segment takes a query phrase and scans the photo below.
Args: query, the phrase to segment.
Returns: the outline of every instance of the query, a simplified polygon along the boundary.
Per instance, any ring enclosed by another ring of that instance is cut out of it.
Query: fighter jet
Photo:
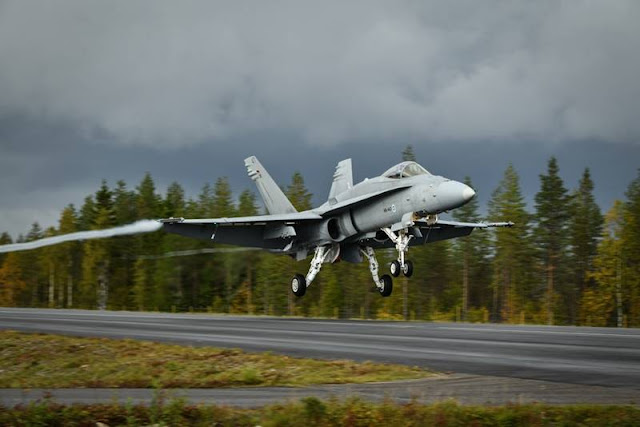
[[[166,232],[220,243],[265,249],[273,252],[287,254],[300,261],[314,253],[307,275],[295,274],[291,281],[291,292],[301,298],[325,263],[332,263],[338,260],[359,264],[366,256],[375,287],[384,298],[392,294],[393,283],[391,276],[397,277],[401,274],[411,278],[414,264],[406,258],[409,247],[469,235],[475,228],[510,227],[512,222],[482,223],[465,223],[439,219],[438,214],[460,207],[476,196],[474,190],[465,184],[441,176],[433,175],[414,161],[406,161],[395,165],[379,176],[353,185],[351,158],[337,164],[327,202],[314,209],[298,212],[256,157],[252,156],[244,160],[249,176],[256,184],[268,214],[258,216],[206,219],[169,218],[160,220]],[[395,248],[399,256],[389,266],[391,275],[385,274],[380,277],[375,250],[381,248]]]

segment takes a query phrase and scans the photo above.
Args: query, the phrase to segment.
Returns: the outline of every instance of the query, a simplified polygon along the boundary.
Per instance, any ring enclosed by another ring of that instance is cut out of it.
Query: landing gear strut
[[[376,258],[373,248],[367,246],[361,251],[367,258],[369,262],[369,268],[375,285],[380,294],[384,297],[391,295],[393,287],[392,278],[388,275],[383,275],[382,277],[378,277],[379,265]]]
[[[306,288],[311,285],[311,284],[320,270],[323,263],[330,259],[335,260],[339,254],[339,246],[333,246],[335,247],[321,246],[316,247],[314,255],[308,272],[306,276],[299,274],[294,275],[291,282],[291,290],[296,296],[301,297],[306,293]]]
[[[291,292],[298,297],[304,296],[307,288],[312,282],[321,269],[323,263],[335,261],[340,252],[340,248],[337,244],[333,246],[317,246],[307,275],[295,274],[291,282]],[[384,297],[390,296],[392,292],[393,286],[392,278],[388,275],[378,276],[379,270],[379,265],[372,247],[367,246],[361,249],[362,254],[367,257],[369,264],[369,268],[376,288],[380,295]],[[397,276],[401,268],[405,275],[410,276],[413,268],[409,261],[405,262],[402,256],[403,265],[398,264],[397,274],[391,273]]]
[[[413,273],[413,264],[410,260],[406,260],[405,256],[408,251],[409,242],[414,236],[408,234],[408,229],[401,229],[397,235],[389,228],[382,228],[382,230],[391,240],[395,245],[395,247],[398,252],[398,259],[392,262],[390,266],[390,271],[392,276],[397,277],[399,276],[401,272],[407,277],[411,277]]]

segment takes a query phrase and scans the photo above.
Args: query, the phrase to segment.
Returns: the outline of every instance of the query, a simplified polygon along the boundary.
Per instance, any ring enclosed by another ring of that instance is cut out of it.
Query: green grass
[[[640,425],[640,408],[631,406],[590,406],[586,405],[554,406],[533,404],[496,407],[461,406],[453,402],[425,405],[416,403],[398,404],[391,401],[372,403],[353,398],[340,401],[336,400],[323,401],[310,397],[298,401],[252,409],[243,409],[220,406],[190,405],[180,401],[163,402],[160,398],[150,406],[109,404],[66,406],[47,401],[12,408],[0,407],[0,425],[12,426],[35,425],[55,425],[66,426],[79,425],[94,426],[100,423],[111,426],[121,425],[134,426],[142,425],[175,426],[189,425],[200,426],[301,426],[474,426],[636,426]]]
[[[268,353],[247,353],[240,350],[173,345],[125,339],[85,338],[0,331],[0,388],[70,388],[83,387],[100,388],[202,388],[252,386],[302,386],[327,383],[358,383],[423,378],[433,374],[428,371],[415,367],[367,362],[361,363],[344,360],[334,361],[296,358]]]

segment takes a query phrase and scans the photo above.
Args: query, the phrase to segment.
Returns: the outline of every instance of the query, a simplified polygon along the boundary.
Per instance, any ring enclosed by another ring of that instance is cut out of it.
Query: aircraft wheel
[[[291,289],[294,294],[298,297],[301,297],[305,295],[306,291],[306,281],[305,276],[304,276],[300,274],[295,274],[291,282]]]
[[[407,277],[411,277],[413,274],[413,265],[412,261],[408,260],[406,260],[403,269],[403,274]]]
[[[382,288],[378,288],[379,292],[380,292],[381,296],[386,297],[390,296],[392,292],[393,286],[392,278],[388,275],[384,275],[379,279],[382,283]]]
[[[396,260],[390,264],[390,272],[393,277],[398,277],[400,273],[401,270],[400,263]]]

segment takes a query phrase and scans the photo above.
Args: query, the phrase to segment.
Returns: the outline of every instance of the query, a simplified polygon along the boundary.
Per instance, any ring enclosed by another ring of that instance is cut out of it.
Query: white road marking
[[[547,334],[570,335],[600,336],[607,337],[620,337],[640,339],[640,334],[631,334],[608,333],[586,332],[560,331],[532,330],[508,329],[489,329],[481,328],[459,327],[448,327],[444,326],[437,329],[458,330],[462,330],[478,332],[478,331],[499,333],[504,332],[524,333],[533,334]]]

